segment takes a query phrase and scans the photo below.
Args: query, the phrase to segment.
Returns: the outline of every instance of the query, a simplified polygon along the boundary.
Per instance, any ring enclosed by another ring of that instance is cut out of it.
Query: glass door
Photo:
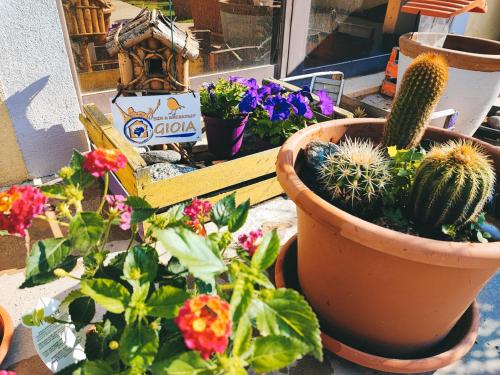
[[[286,69],[286,76],[330,70],[342,70],[346,76],[361,75],[384,70],[392,47],[396,46],[400,35],[413,29],[415,16],[399,13],[401,0],[295,0],[293,4],[288,62]],[[301,33],[295,30],[306,30]]]

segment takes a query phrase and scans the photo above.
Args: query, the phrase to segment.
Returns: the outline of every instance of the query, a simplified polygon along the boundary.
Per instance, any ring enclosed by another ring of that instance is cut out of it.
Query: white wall
[[[4,90],[5,100],[26,165],[30,177],[38,177],[52,174],[68,162],[73,148],[83,151],[87,150],[88,144],[83,128],[77,119],[80,109],[64,43],[62,28],[55,0],[0,0],[0,81]]]

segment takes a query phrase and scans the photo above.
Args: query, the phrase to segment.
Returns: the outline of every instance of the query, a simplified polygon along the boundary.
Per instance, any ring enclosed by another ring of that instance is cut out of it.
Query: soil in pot
[[[467,243],[435,240],[408,235],[375,225],[350,214],[332,205],[310,190],[299,177],[303,150],[313,140],[331,141],[336,143],[344,137],[357,138],[369,138],[378,144],[386,121],[373,119],[348,119],[321,123],[302,130],[292,136],[283,146],[278,156],[277,169],[278,180],[287,194],[297,204],[298,230],[298,271],[301,288],[315,311],[338,337],[350,337],[355,343],[365,343],[372,353],[383,353],[387,356],[415,356],[428,350],[445,338],[470,306],[482,288],[495,273],[500,265],[500,254],[497,243]],[[425,137],[437,142],[467,138],[446,130],[427,127]],[[500,151],[491,145],[472,139],[488,153],[495,165],[497,176],[500,171]]]
[[[325,326],[322,322],[322,341],[325,348],[331,352],[347,360],[376,370],[400,373],[417,373],[432,371],[441,368],[457,361],[469,352],[475,342],[479,328],[479,312],[478,305],[474,302],[463,315],[446,338],[433,347],[413,358],[389,358],[369,351],[361,343],[353,341],[348,337],[339,337],[335,331],[331,331],[323,328]],[[294,289],[301,292],[297,271],[297,237],[293,236],[282,248],[275,266],[275,283],[278,288],[285,287]]]

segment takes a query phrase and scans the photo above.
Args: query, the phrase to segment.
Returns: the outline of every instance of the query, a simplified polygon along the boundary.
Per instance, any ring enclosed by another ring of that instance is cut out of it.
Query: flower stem
[[[109,174],[107,171],[104,176],[104,192],[103,197],[101,201],[100,205],[97,211],[98,215],[101,212],[104,206],[108,192],[109,184]]]
[[[134,225],[133,224],[131,237],[129,243],[127,247],[127,252],[130,249],[134,241],[138,231],[138,229],[137,225]]]
[[[109,218],[106,225],[104,236],[102,237],[101,238],[102,241],[100,245],[101,245],[101,250],[104,250],[106,244],[109,236],[111,226],[112,218]]]

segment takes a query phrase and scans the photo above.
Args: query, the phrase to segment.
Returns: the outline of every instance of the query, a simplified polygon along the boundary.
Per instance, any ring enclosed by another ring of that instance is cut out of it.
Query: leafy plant
[[[84,156],[74,153],[70,169],[61,170],[63,184],[44,188],[46,194],[58,201],[56,215],[59,224],[67,228],[67,236],[61,238],[38,241],[28,254],[24,287],[45,284],[59,277],[70,277],[79,280],[79,288],[71,292],[62,302],[60,308],[68,308],[70,321],[62,321],[52,315],[46,316],[41,309],[23,317],[24,324],[36,326],[42,324],[74,324],[77,330],[86,329],[85,360],[62,371],[67,374],[246,374],[249,368],[258,373],[277,370],[308,354],[322,360],[319,323],[311,308],[301,295],[290,289],[275,289],[265,271],[275,263],[280,244],[276,231],[265,234],[258,230],[239,236],[235,246],[233,236],[244,224],[248,215],[249,201],[237,205],[234,193],[214,204],[196,199],[172,208],[160,215],[142,198],[109,196],[106,190],[97,212],[82,210],[83,188],[91,183],[95,176],[106,176],[124,163],[120,154],[97,150]],[[127,251],[109,257],[107,239],[111,226],[132,227],[132,235]],[[22,195],[15,189],[0,198],[2,221],[19,222],[17,215],[10,216],[13,204],[23,208]],[[140,222],[149,226],[143,241],[135,245],[133,240]],[[78,255],[83,257],[84,273],[79,277],[73,271]],[[209,234],[205,224],[211,219],[218,230]],[[23,217],[23,222],[36,216],[43,217],[38,210],[31,210],[31,217]],[[106,310],[101,319],[96,315],[97,305]],[[38,189],[29,193],[42,194]],[[165,260],[166,251],[172,256]]]
[[[200,94],[201,110],[203,115],[209,116],[222,119],[231,119],[236,118],[242,115],[238,107],[247,89],[247,87],[241,81],[239,82],[233,79],[227,80],[222,78],[216,83],[205,83],[200,90]]]

